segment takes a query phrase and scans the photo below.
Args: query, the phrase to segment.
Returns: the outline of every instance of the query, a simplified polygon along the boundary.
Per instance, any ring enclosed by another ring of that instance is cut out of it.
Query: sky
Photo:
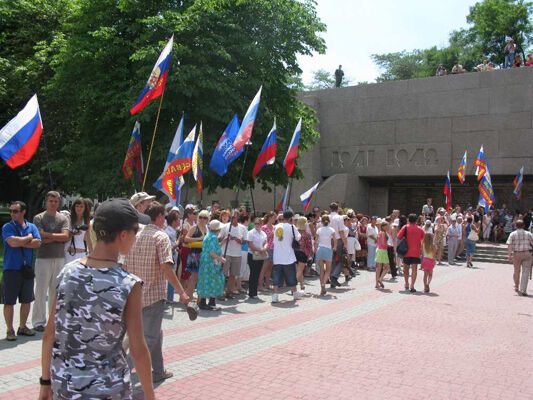
[[[442,47],[446,45],[451,31],[467,26],[466,17],[469,12],[469,7],[475,4],[476,0],[401,0],[317,0],[317,13],[322,22],[327,25],[327,31],[321,35],[325,40],[327,48],[325,55],[300,56],[299,61],[303,74],[303,81],[307,84],[311,83],[313,71],[325,69],[332,72],[341,64],[347,78],[354,84],[358,82],[374,82],[380,72],[371,59],[370,55],[426,48],[434,46]]]

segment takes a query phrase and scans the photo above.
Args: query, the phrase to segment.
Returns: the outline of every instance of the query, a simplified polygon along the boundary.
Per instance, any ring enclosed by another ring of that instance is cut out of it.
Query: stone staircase
[[[503,244],[488,243],[477,243],[476,248],[476,252],[474,256],[474,262],[498,263],[505,264],[509,264],[507,253],[507,245]],[[447,249],[445,249],[445,255],[443,256],[443,260],[447,260]],[[464,251],[462,255],[464,258]]]

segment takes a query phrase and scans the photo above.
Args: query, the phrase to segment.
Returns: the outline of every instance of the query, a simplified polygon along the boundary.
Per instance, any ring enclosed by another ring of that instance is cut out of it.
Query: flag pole
[[[51,171],[50,167],[49,154],[47,145],[46,140],[46,135],[43,133],[42,135],[45,152],[46,162],[49,178],[50,189],[52,190],[54,189]]]
[[[236,205],[236,209],[238,206],[239,196],[240,192],[240,188],[242,181],[244,171],[246,163],[248,152],[250,145],[247,143],[246,142],[246,147],[245,154],[241,171],[238,183],[238,187],[237,188],[235,201]]]
[[[274,211],[277,205],[276,202],[277,192],[276,185],[274,185],[273,194],[274,194],[273,198],[274,196],[274,207],[273,209]]]
[[[155,139],[160,113],[161,108],[164,95],[164,90],[162,94],[161,93],[160,101],[157,113],[155,124],[153,133],[147,161],[146,168],[144,172],[144,177],[142,185],[142,191],[144,191],[147,175],[148,177],[148,171],[150,163],[153,146]]]
[[[257,217],[257,213],[256,211],[254,199],[253,194],[253,190],[251,186],[250,188],[250,192],[252,204],[252,206],[254,213],[254,217]]]
[[[289,184],[289,190],[287,202],[287,208],[290,208],[290,204],[292,191],[292,185],[293,179],[291,176]]]

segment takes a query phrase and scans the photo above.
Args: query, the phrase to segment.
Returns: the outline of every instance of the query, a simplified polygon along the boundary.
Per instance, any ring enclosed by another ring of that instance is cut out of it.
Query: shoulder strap
[[[11,221],[11,222],[17,233],[19,237],[22,237],[22,233],[19,229],[15,222],[13,221]],[[27,265],[27,261],[25,255],[24,249],[23,247],[19,247],[19,248],[21,252],[22,258],[25,265]]]

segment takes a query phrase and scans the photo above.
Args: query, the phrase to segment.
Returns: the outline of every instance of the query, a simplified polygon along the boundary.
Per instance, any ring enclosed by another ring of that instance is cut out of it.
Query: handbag
[[[477,242],[479,240],[479,236],[478,233],[473,230],[471,230],[467,238],[469,240],[473,242]]]
[[[408,251],[407,234],[407,225],[405,229],[405,234],[403,238],[401,239],[400,240],[397,245],[396,251],[399,256],[404,256],[406,255]]]
[[[294,251],[300,250],[300,245],[298,241],[295,238],[294,226],[291,225],[292,232],[293,234],[292,247]]]
[[[268,254],[265,255],[260,252],[253,251],[252,254],[252,259],[255,261],[263,261],[267,259],[268,259]]]
[[[361,251],[362,248],[360,243],[358,239],[356,238],[354,243],[355,249],[355,251]]]

